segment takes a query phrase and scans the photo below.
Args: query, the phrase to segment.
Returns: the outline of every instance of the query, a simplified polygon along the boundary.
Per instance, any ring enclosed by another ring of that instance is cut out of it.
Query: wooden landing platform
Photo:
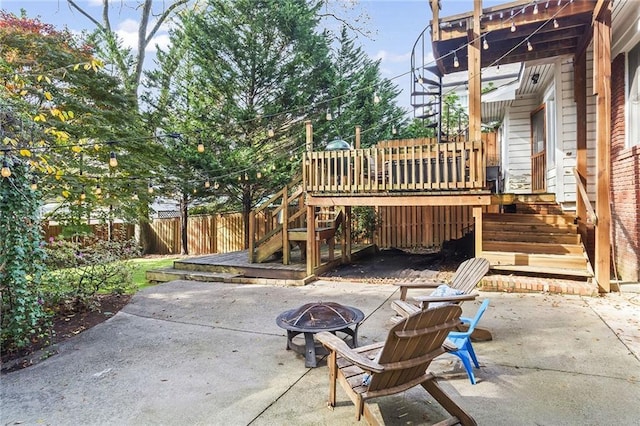
[[[291,253],[291,261],[289,265],[282,264],[281,258],[273,257],[262,263],[250,263],[247,250],[225,253],[213,254],[182,259],[175,261],[173,268],[164,268],[147,272],[147,280],[154,282],[165,282],[177,279],[188,279],[202,281],[218,281],[234,283],[301,285],[313,280],[315,276],[307,277],[306,264],[301,258],[300,249],[293,249]],[[315,272],[320,273],[324,272],[341,264],[341,252],[339,248],[334,251],[333,261],[329,259],[328,247],[323,246],[321,252],[321,265]],[[352,259],[375,251],[375,246],[371,245],[352,246]]]

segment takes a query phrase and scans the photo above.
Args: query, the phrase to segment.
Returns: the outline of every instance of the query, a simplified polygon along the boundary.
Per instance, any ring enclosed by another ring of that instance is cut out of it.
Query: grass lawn
[[[133,278],[133,283],[137,289],[140,289],[152,285],[147,282],[145,274],[149,270],[167,267],[171,267],[174,261],[182,257],[177,256],[170,257],[146,257],[134,259],[131,261],[134,267]]]

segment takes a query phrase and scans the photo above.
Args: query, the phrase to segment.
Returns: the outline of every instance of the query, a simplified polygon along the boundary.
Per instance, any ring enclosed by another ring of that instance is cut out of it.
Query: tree
[[[158,55],[160,70],[150,74],[150,90],[147,95],[156,112],[151,119],[155,127],[177,132],[192,139],[201,138],[206,146],[205,152],[197,159],[185,158],[203,181],[207,175],[220,186],[215,194],[228,200],[228,204],[241,208],[245,219],[245,243],[248,244],[248,218],[250,210],[268,195],[280,189],[298,167],[297,156],[304,146],[303,121],[318,116],[331,76],[326,38],[315,31],[320,2],[310,4],[303,0],[236,0],[210,0],[203,9],[181,16],[180,24],[171,35],[174,55],[162,53]],[[194,151],[184,149],[183,154],[189,158]]]
[[[374,61],[367,57],[360,47],[356,47],[353,38],[350,38],[346,27],[343,26],[340,36],[336,41],[331,57],[334,77],[329,90],[330,101],[327,112],[331,112],[333,119],[328,125],[327,134],[333,137],[344,137],[353,133],[356,125],[360,125],[363,130],[361,141],[362,147],[372,146],[380,140],[390,139],[394,136],[393,129],[399,130],[405,123],[405,111],[396,105],[395,100],[400,91],[392,82],[387,79],[382,78],[380,71],[380,61]]]
[[[67,0],[69,5],[91,21],[97,28],[92,38],[98,48],[114,64],[120,78],[124,83],[126,93],[137,101],[138,91],[142,77],[147,48],[162,25],[182,6],[187,4],[189,0],[175,0],[167,5],[161,1],[161,8],[157,13],[153,14],[153,0],[140,0],[133,9],[140,10],[140,17],[138,21],[138,38],[135,52],[130,49],[123,48],[122,43],[112,29],[110,11],[111,4],[110,0],[102,0],[102,8],[101,21],[95,18],[73,0]],[[125,6],[121,3],[120,8]],[[154,24],[149,28],[150,23]]]

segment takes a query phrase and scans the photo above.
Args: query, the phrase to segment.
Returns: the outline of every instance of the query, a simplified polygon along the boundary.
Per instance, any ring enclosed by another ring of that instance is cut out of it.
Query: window
[[[628,52],[627,65],[627,121],[628,137],[627,142],[628,146],[640,145],[640,44],[638,44]]]

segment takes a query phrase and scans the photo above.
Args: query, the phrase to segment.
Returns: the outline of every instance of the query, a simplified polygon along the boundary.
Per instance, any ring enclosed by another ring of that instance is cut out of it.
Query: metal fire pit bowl
[[[283,312],[277,317],[276,322],[279,327],[287,330],[287,350],[293,350],[305,356],[305,367],[317,367],[316,356],[322,356],[328,353],[322,345],[315,342],[314,334],[323,331],[336,333],[340,332],[345,334],[345,341],[352,347],[357,347],[357,330],[364,317],[363,312],[356,308],[332,302],[307,303],[298,308]],[[293,340],[298,334],[304,334],[305,345],[296,344]]]

